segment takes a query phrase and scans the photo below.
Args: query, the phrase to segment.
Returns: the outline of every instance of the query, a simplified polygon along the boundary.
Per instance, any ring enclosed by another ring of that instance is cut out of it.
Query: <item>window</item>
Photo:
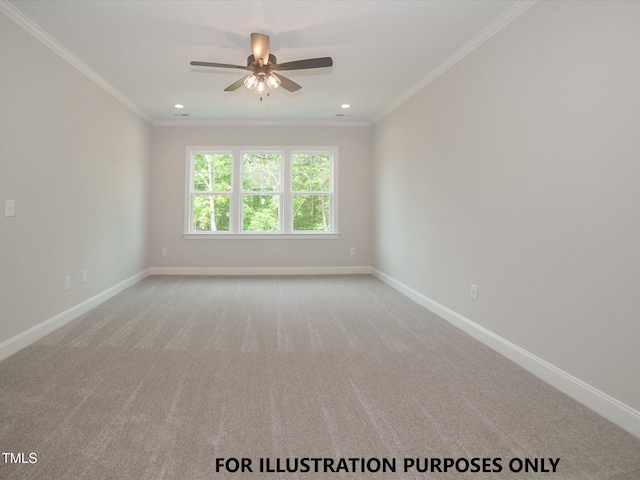
[[[337,234],[337,148],[245,148],[187,147],[187,196],[185,204],[185,238],[233,238],[237,236],[258,238],[309,237],[335,238]]]
[[[293,153],[291,160],[291,184],[293,207],[293,231],[328,231],[331,224],[331,205],[332,201],[331,188],[331,156],[325,153]]]
[[[229,231],[230,207],[232,184],[233,155],[229,153],[198,153],[193,156],[192,206],[193,220],[192,224],[193,230],[197,232],[210,231]]]
[[[245,153],[242,158],[242,232],[281,232],[281,207],[283,194],[282,185],[282,155],[278,153]]]

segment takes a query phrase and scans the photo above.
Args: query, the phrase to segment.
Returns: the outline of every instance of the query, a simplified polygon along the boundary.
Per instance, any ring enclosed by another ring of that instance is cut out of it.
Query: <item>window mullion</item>
[[[243,199],[242,184],[242,158],[240,150],[234,150],[233,153],[232,188],[231,197],[231,222],[232,220],[231,231],[234,233],[241,233],[242,217],[242,203]]]
[[[187,158],[186,187],[185,185],[186,190],[189,194],[185,212],[185,217],[184,232],[193,233],[195,229],[193,211],[194,200],[193,185],[195,153],[187,149]]]
[[[281,187],[282,193],[282,223],[283,233],[292,233],[292,220],[293,216],[292,205],[293,207],[291,189],[291,150],[283,150],[283,179]]]

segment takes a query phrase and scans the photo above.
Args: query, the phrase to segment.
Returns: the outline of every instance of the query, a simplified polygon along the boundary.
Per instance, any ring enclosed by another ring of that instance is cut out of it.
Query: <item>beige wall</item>
[[[0,344],[142,271],[147,268],[149,173],[151,145],[151,127],[98,85],[4,15],[0,14],[0,106],[0,200],[2,208],[0,215]],[[5,199],[15,199],[16,217],[4,217]],[[71,276],[71,289],[64,292],[64,276]],[[81,283],[82,270],[88,271],[88,283]]]
[[[371,234],[372,193],[371,127],[327,127],[241,126],[205,127],[155,126],[153,138],[152,193],[150,259],[152,267],[169,268],[174,267],[241,268],[306,267],[338,267],[371,266]],[[328,239],[232,240],[228,239],[194,240],[184,239],[185,167],[187,146],[337,146],[339,150],[339,239]],[[356,247],[356,256],[349,256],[349,247]],[[160,251],[167,247],[168,257],[162,257]]]
[[[16,199],[16,217],[0,217],[0,344],[149,267],[350,267],[370,265],[632,407],[640,410],[640,385],[637,381],[640,294],[636,293],[640,268],[640,157],[640,94],[636,45],[640,44],[640,2],[540,2],[373,127],[152,127],[5,16],[0,15],[0,56],[5,66],[0,77],[0,201]],[[187,145],[339,146],[340,239],[334,240],[184,240],[185,153]],[[479,301],[469,300],[469,284],[479,285]],[[63,291],[63,276],[72,276],[72,290]],[[81,270],[89,271],[89,282],[81,283]],[[349,256],[349,247],[357,247],[357,256]]]
[[[375,268],[633,408],[640,409],[639,351],[640,271],[640,65],[637,58],[640,41],[640,2],[540,2],[374,126]],[[478,285],[478,301],[471,301],[469,291],[471,283]]]

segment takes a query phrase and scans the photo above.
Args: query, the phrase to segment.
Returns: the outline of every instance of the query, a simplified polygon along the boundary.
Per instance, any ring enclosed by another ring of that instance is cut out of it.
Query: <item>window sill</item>
[[[305,232],[284,234],[280,233],[244,233],[240,234],[226,233],[214,233],[204,232],[202,233],[184,233],[182,238],[189,240],[263,240],[267,239],[271,240],[294,239],[315,240],[320,239],[324,240],[339,239],[339,233],[329,233]]]

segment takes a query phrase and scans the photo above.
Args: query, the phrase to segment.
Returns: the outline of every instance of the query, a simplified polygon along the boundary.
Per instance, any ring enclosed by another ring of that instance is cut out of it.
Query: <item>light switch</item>
[[[6,200],[5,203],[5,216],[9,217],[10,216],[15,216],[15,200]]]
[[[471,283],[470,290],[470,298],[473,300],[477,300],[478,298],[478,288],[476,285],[472,284]]]

